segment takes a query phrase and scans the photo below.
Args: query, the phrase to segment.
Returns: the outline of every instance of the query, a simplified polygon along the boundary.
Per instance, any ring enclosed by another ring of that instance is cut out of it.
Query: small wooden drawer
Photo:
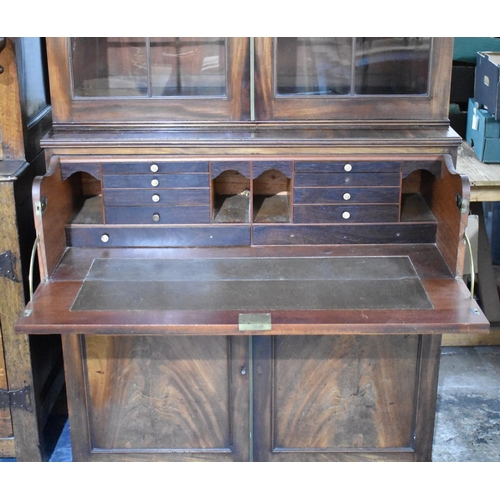
[[[385,173],[396,173],[400,171],[401,162],[383,161],[299,161],[295,163],[295,172],[298,173],[319,172],[330,173],[341,172],[364,173],[376,172]]]
[[[209,189],[104,189],[104,203],[106,207],[113,206],[206,206],[210,204]]]
[[[106,207],[105,214],[107,224],[187,224],[210,223],[210,210],[209,206],[176,206],[170,207],[160,206],[158,207]]]
[[[400,186],[400,173],[296,173],[294,180],[296,187],[301,187],[352,186]]]
[[[143,174],[182,173],[193,172],[208,173],[208,162],[204,161],[159,161],[151,160],[145,161],[139,161],[107,162],[102,163],[103,174]]]
[[[115,174],[109,175],[107,174],[103,176],[103,188],[123,188],[138,189],[155,187],[166,188],[209,188],[209,179],[207,173],[158,174],[146,173],[148,174],[122,175]]]
[[[294,222],[307,224],[320,223],[345,223],[398,222],[399,218],[399,205],[296,205],[294,208]]]
[[[370,203],[399,203],[400,191],[398,187],[374,188],[369,187],[361,188],[311,188],[294,188],[294,204],[316,204],[347,203],[351,204]]]

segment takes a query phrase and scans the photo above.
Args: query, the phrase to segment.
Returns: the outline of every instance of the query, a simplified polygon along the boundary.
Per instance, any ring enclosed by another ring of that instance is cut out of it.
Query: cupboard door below
[[[209,337],[109,336],[82,336],[81,347],[87,404],[87,434],[84,428],[76,429],[73,435],[76,451],[83,450],[85,456],[75,458],[89,460],[214,460],[225,461],[249,459],[249,446],[248,369],[243,368],[247,365],[248,339],[218,336]],[[81,415],[81,402],[74,399],[70,404],[70,414]],[[72,425],[78,427],[76,420]]]
[[[255,388],[254,409],[255,461],[278,461],[297,460],[301,461],[390,460],[416,460],[414,438],[419,388],[418,369],[420,361],[421,341],[419,335],[395,336],[289,336],[255,338],[254,363]]]

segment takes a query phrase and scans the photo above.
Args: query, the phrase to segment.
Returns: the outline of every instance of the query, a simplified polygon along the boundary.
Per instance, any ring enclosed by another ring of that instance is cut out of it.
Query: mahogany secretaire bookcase
[[[43,141],[49,171],[33,184],[42,282],[16,326],[21,334],[62,334],[74,460],[253,460],[258,461],[431,460],[441,333],[486,332],[489,325],[461,278],[469,197],[468,180],[453,169],[460,137],[449,128],[447,119],[453,39],[442,38],[53,38],[47,40],[54,126]]]

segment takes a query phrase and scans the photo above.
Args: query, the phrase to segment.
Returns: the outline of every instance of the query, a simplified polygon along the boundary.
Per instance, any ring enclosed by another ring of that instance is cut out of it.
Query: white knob
[[[154,194],[153,196],[152,194],[152,201],[156,203],[160,201],[160,196],[158,194]]]
[[[157,164],[152,164],[150,167],[151,172],[155,173],[158,172],[159,168]]]
[[[102,242],[106,243],[108,242],[110,238],[108,234],[107,235],[106,233],[101,236],[101,240]]]
[[[342,213],[342,218],[345,219],[349,219],[351,215],[350,214],[350,213],[346,211]]]
[[[157,179],[152,179],[151,182],[151,186],[156,187],[159,185],[159,180]]]
[[[348,193],[344,193],[343,195],[343,199],[347,201],[351,199],[351,195]]]
[[[347,164],[344,166],[344,170],[347,172],[350,172],[352,170],[352,166],[351,164]]]
[[[154,213],[152,217],[152,220],[155,222],[159,222],[160,219],[160,215],[158,213]]]

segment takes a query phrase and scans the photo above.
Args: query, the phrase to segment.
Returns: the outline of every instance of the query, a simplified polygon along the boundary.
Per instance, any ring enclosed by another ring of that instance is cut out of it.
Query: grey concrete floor
[[[442,352],[439,379],[437,408],[432,462],[500,462],[500,346],[478,346],[476,347],[443,347]]]

